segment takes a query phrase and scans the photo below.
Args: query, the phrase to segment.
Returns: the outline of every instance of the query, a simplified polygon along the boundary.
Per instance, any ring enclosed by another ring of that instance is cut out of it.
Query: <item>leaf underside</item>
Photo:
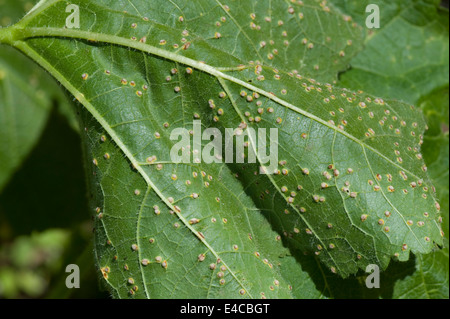
[[[420,111],[402,102],[379,99],[360,91],[354,92],[331,85],[362,45],[362,29],[347,17],[314,1],[230,1],[223,3],[217,0],[175,1],[72,1],[80,7],[81,29],[65,29],[65,1],[44,1],[14,27],[18,39],[12,44],[43,66],[80,101],[79,111],[84,128],[83,137],[87,151],[93,206],[96,210],[96,262],[115,297],[180,298],[305,298],[320,297],[306,287],[314,285],[304,254],[317,261],[315,271],[331,271],[345,278],[372,263],[385,269],[394,255],[400,261],[408,260],[410,252],[426,254],[442,243],[439,207],[420,152],[425,124]],[[172,128],[191,128],[193,119],[201,119],[203,127],[237,128],[244,123],[253,128],[279,128],[279,174],[258,175],[260,164],[171,164],[169,152],[175,142],[169,139]]]

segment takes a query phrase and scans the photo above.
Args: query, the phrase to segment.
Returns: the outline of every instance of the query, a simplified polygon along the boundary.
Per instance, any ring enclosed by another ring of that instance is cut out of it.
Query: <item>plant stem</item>
[[[14,40],[12,29],[13,31],[13,29],[9,27],[5,28],[0,27],[0,44],[11,44]]]

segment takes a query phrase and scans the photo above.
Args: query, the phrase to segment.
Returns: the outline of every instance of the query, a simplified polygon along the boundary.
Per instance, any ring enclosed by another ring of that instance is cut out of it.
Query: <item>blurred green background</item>
[[[0,195],[0,298],[85,298],[108,297],[106,293],[100,291],[98,277],[93,265],[94,258],[92,245],[93,225],[87,203],[85,178],[79,137],[62,115],[58,114],[55,107],[48,120],[42,136],[27,159],[15,174]],[[69,264],[76,264],[80,267],[81,289],[67,289],[65,285],[65,267]]]

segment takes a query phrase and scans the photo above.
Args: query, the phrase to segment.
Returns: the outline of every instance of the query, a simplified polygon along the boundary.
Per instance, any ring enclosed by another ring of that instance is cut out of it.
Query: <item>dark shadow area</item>
[[[347,72],[351,71],[354,68],[350,65],[347,69],[339,71],[337,75],[337,76],[338,85],[341,80],[342,78],[342,75],[346,73]]]
[[[39,295],[30,295],[23,291],[16,293],[15,298],[109,298],[109,294],[99,287],[99,272],[96,271],[93,244],[93,224],[87,201],[87,192],[80,137],[70,126],[67,120],[57,109],[56,104],[39,141],[21,167],[14,175],[0,196],[0,246],[3,250],[3,255],[0,254],[0,272],[8,269],[19,274],[26,269],[13,263],[12,249],[17,242],[54,229],[64,232],[68,236],[56,264],[50,265],[38,262],[31,266],[27,266],[26,270],[38,273],[45,282],[45,291]],[[65,284],[68,274],[65,270],[68,264],[77,264],[80,269],[80,289],[68,289]],[[33,250],[33,255],[24,255],[30,259],[37,258]]]
[[[32,231],[40,231],[50,228],[68,228],[89,218],[88,207],[86,201],[86,186],[81,154],[80,137],[69,126],[66,120],[54,109],[51,114],[47,125],[40,140],[18,172],[16,172],[0,197],[0,214],[3,215],[3,220],[10,225],[13,236],[30,233]]]

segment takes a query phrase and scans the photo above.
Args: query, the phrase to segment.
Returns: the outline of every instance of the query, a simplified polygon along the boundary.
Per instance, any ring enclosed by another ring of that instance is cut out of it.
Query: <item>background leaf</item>
[[[351,60],[352,70],[341,75],[340,85],[347,87],[363,89],[375,95],[402,100],[415,105],[421,97],[430,93],[434,90],[449,84],[449,19],[448,10],[439,6],[440,1],[432,0],[420,1],[379,1],[381,20],[381,29],[372,29],[365,41],[365,49]],[[351,14],[353,12],[364,13],[364,16],[356,15],[357,19],[361,24],[365,26],[365,7],[374,1],[351,1],[336,1],[336,5],[341,6]]]
[[[1,45],[0,50],[0,111],[2,115],[0,119],[0,137],[2,141],[0,148],[0,193],[14,172],[18,169],[37,142],[44,128],[52,107],[57,105],[59,110],[67,115],[73,128],[77,129],[77,124],[72,110],[62,90],[51,77],[37,65],[8,46]],[[26,1],[5,2],[0,2],[0,27],[4,27],[19,20],[32,6],[32,2]]]

